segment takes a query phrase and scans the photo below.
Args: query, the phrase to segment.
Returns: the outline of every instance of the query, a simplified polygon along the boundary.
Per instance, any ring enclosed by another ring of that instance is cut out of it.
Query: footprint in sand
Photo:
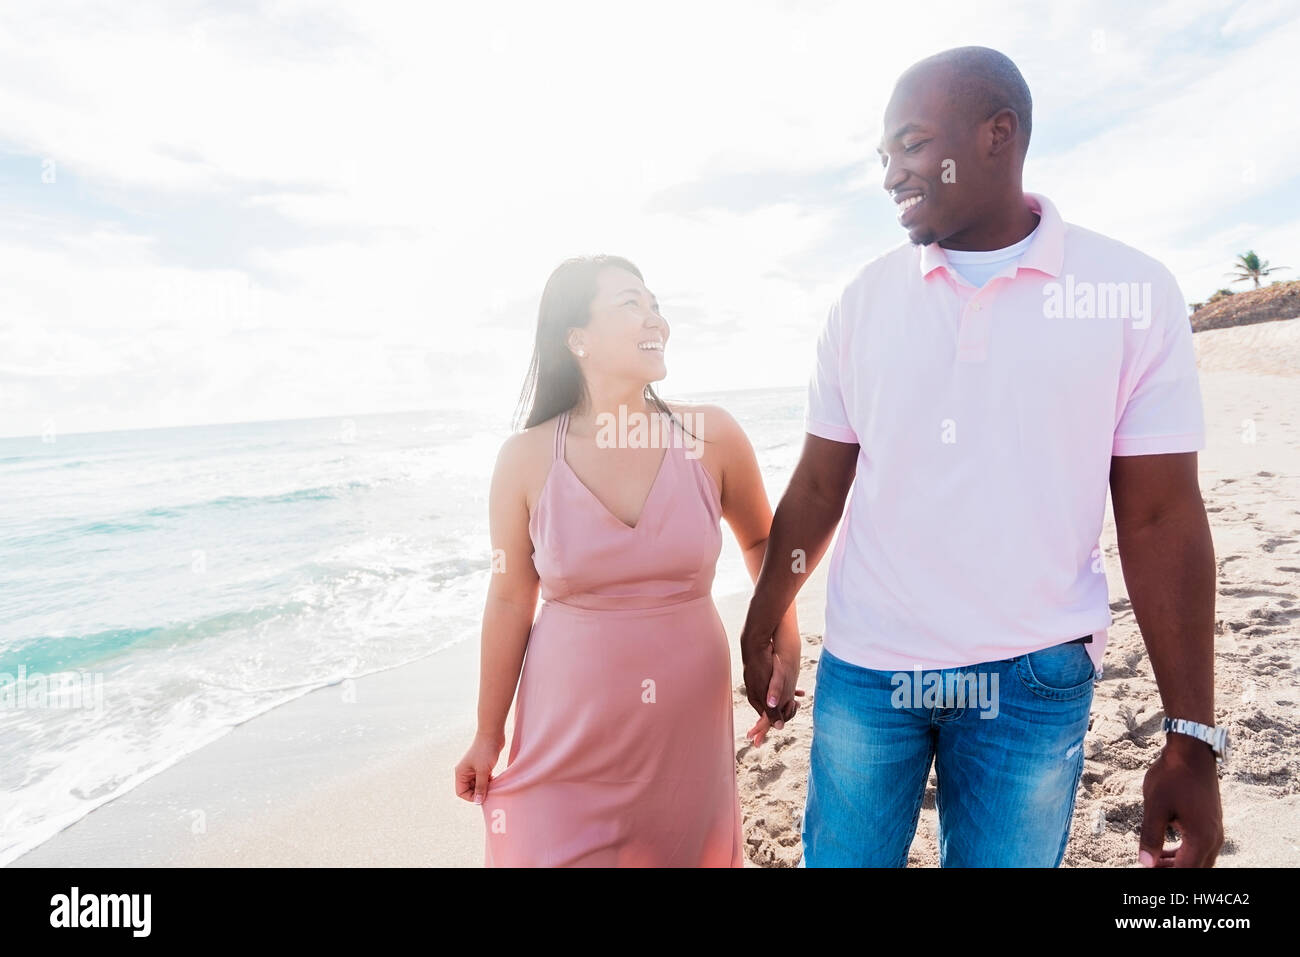
[[[1248,586],[1226,586],[1219,589],[1220,595],[1227,597],[1237,597],[1248,598],[1252,597],[1291,598],[1292,596],[1286,593],[1255,588]]]

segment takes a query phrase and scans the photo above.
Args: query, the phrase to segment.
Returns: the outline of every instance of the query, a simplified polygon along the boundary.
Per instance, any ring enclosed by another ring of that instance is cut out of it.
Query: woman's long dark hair
[[[585,327],[591,320],[590,306],[596,295],[598,273],[608,267],[622,268],[645,282],[638,268],[627,259],[612,254],[568,258],[553,271],[543,291],[539,308],[534,350],[514,418],[514,427],[530,428],[578,405],[581,400],[588,398],[585,381],[576,359],[567,346],[566,335],[569,327]],[[644,398],[694,438],[648,382],[644,390]]]

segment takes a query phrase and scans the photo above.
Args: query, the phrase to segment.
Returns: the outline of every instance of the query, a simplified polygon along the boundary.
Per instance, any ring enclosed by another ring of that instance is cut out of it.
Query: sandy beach
[[[347,866],[482,866],[482,812],[452,793],[452,769],[473,735],[478,643],[469,642],[415,663],[312,693],[256,718],[106,804],[17,860],[13,866]],[[1199,333],[1196,338],[1209,440],[1201,458],[1201,486],[1212,524],[1218,568],[1216,687],[1217,721],[1229,727],[1235,751],[1220,772],[1226,835],[1219,866],[1300,865],[1300,780],[1296,751],[1300,738],[1297,620],[1300,610],[1300,328],[1300,318]],[[1065,866],[1135,866],[1143,774],[1162,746],[1160,701],[1126,595],[1109,517],[1103,539],[1114,619],[1085,749],[1087,758]],[[794,866],[800,857],[799,829],[806,781],[814,671],[820,649],[826,568],[823,562],[802,591],[797,605],[805,644],[802,687],[808,692],[798,717],[760,748],[749,747],[742,736],[754,718],[740,688],[739,633],[748,596],[719,596],[717,603],[731,638],[737,753],[749,866]],[[914,866],[937,866],[937,820],[933,773],[909,861]]]

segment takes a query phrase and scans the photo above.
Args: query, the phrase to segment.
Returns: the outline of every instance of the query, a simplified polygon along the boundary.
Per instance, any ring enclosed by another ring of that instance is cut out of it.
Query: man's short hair
[[[947,73],[952,96],[962,102],[975,122],[981,122],[1005,107],[1015,111],[1024,136],[1022,149],[1027,149],[1032,125],[1032,101],[1028,85],[1012,60],[998,51],[986,47],[968,46],[943,51],[920,61],[907,70],[904,76],[939,69]]]

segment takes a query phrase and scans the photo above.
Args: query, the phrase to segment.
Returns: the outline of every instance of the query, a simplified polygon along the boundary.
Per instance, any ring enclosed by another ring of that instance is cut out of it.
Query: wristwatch
[[[1167,733],[1171,732],[1189,735],[1208,744],[1214,752],[1219,764],[1226,764],[1228,759],[1228,738],[1227,729],[1222,727],[1214,727],[1182,718],[1172,719],[1166,716],[1163,720],[1162,729]]]

